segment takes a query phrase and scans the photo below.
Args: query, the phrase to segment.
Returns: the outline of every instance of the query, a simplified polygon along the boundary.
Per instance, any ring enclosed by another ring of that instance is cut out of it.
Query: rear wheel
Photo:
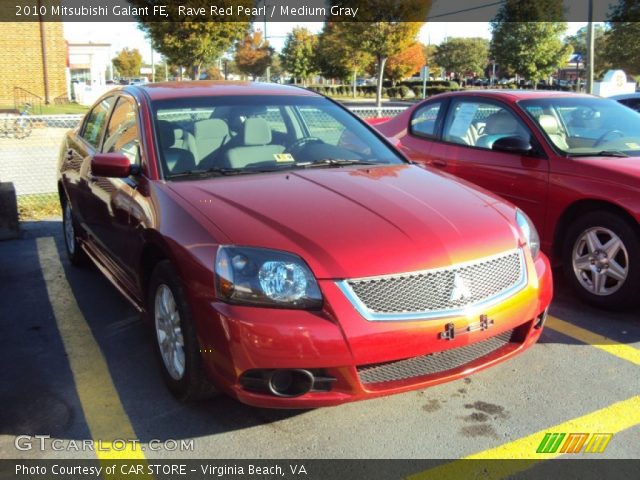
[[[77,226],[77,222],[74,216],[70,203],[67,198],[62,201],[63,217],[63,229],[66,251],[68,259],[73,265],[78,266],[85,264],[87,257],[80,245],[79,240],[79,234]]]
[[[154,336],[155,349],[160,363],[164,380],[168,387],[177,398],[184,401],[191,401],[205,398],[215,395],[216,389],[205,379],[202,366],[200,351],[191,316],[190,311],[176,273],[168,261],[162,261],[156,267],[152,274],[148,291],[148,305]]]
[[[638,293],[640,286],[640,241],[637,229],[619,215],[606,211],[594,211],[580,217],[568,228],[563,251],[563,265],[566,278],[583,299],[595,306],[612,309],[629,306],[638,302]]]

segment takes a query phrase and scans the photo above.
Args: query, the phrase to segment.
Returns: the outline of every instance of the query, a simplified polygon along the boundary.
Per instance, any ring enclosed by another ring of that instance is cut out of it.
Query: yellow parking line
[[[467,478],[480,478],[484,480],[501,479],[530,468],[542,461],[548,460],[562,455],[559,451],[555,453],[541,454],[535,453],[546,432],[585,432],[594,433],[605,432],[615,434],[632,427],[640,425],[640,396],[636,396],[629,399],[618,402],[599,410],[545,429],[530,435],[485,451],[409,476],[409,480],[417,480],[436,479],[441,480]],[[501,459],[507,459],[512,461],[497,461]]]
[[[573,338],[618,357],[640,366],[640,350],[628,345],[624,345],[609,338],[597,334],[552,316],[548,316],[546,326],[565,335]]]
[[[136,440],[135,432],[121,403],[119,395],[114,385],[105,359],[78,305],[66,278],[53,237],[37,238],[38,256],[48,295],[68,359],[86,421],[93,438],[96,456],[101,460],[132,459],[145,459],[139,444],[132,442],[118,442],[112,445],[113,440]]]

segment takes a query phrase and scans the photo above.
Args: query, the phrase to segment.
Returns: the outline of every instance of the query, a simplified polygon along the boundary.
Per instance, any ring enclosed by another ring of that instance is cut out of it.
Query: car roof
[[[308,90],[299,87],[269,83],[233,81],[185,81],[181,82],[170,82],[150,83],[126,87],[125,91],[137,92],[144,91],[151,100],[198,97],[219,96],[246,96],[283,95],[306,96],[321,96]]]
[[[520,100],[529,99],[549,98],[568,97],[599,98],[592,95],[570,92],[542,90],[493,89],[481,90],[474,90],[469,90],[450,92],[439,95],[437,97],[456,96],[464,95],[467,96],[478,96],[490,98],[498,98],[515,102]]]
[[[635,99],[640,98],[640,92],[637,92],[633,93],[621,94],[608,97],[610,99],[616,100]]]

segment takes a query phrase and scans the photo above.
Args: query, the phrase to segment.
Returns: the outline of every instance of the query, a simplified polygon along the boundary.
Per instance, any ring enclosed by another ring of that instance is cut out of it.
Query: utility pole
[[[44,22],[40,13],[38,13],[39,21],[41,48],[43,71],[43,78],[45,98],[45,103],[46,105],[50,104],[49,77],[48,73],[47,56],[47,50],[46,39],[45,26]],[[38,6],[38,12],[40,12],[41,8],[41,0],[38,0],[37,4]]]
[[[264,21],[264,41],[267,42],[267,18],[265,14]],[[266,82],[270,82],[270,66],[267,66],[266,73]],[[264,4],[265,8],[268,6],[265,0]]]
[[[154,53],[153,46],[151,49],[151,60],[152,78],[152,82],[155,82],[155,68]]]
[[[588,0],[588,12],[587,43],[587,61],[586,68],[587,66],[586,77],[586,92],[591,95],[593,91],[594,69],[595,60],[594,55],[594,40],[593,7],[593,0]]]

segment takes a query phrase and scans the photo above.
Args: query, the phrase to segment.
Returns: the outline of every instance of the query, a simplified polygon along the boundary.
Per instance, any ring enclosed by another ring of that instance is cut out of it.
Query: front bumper
[[[507,359],[526,349],[537,341],[542,331],[538,323],[550,304],[552,296],[552,277],[548,259],[541,253],[535,261],[527,259],[528,281],[526,287],[510,297],[481,311],[471,311],[454,318],[404,321],[372,322],[364,320],[332,280],[319,281],[325,300],[324,310],[318,312],[237,306],[218,302],[195,301],[193,313],[197,326],[205,371],[218,387],[241,402],[254,406],[278,408],[315,408],[419,389],[463,377]],[[241,382],[242,374],[262,369],[306,369],[334,380],[329,391],[313,390],[297,397],[283,397],[246,388]],[[456,332],[464,332],[449,339],[444,334],[450,323]],[[482,319],[489,328],[477,328]],[[432,364],[436,357],[440,366],[435,368]]]

